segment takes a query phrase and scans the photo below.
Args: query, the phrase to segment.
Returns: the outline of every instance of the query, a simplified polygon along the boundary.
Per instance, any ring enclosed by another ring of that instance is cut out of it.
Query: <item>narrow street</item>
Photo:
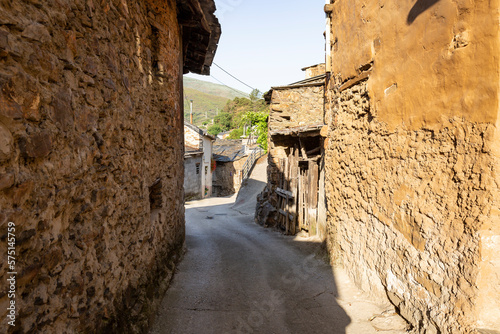
[[[177,333],[354,333],[377,333],[369,318],[388,309],[388,305],[375,305],[352,285],[340,270],[333,272],[321,250],[321,243],[311,238],[285,236],[272,229],[266,229],[253,222],[253,215],[242,213],[232,209],[236,196],[229,198],[213,198],[187,203],[186,208],[186,254],[163,301],[150,334]],[[400,318],[390,317],[382,320],[391,323],[389,327],[400,326]],[[404,333],[404,331],[385,331],[384,333]]]

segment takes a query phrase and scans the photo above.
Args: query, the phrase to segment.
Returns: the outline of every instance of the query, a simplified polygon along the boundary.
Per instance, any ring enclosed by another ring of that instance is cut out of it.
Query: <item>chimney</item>
[[[190,124],[193,124],[193,100],[190,100]]]

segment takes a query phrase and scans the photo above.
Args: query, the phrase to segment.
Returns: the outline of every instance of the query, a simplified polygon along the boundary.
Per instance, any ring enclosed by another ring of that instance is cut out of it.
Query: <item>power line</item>
[[[214,62],[212,63],[224,72],[241,83],[253,90],[254,90],[256,89],[247,84],[242,81],[225,70]]]
[[[248,95],[241,92],[225,84],[221,81],[216,78],[212,75],[210,75],[212,78],[224,86],[238,93],[239,94],[245,96],[243,97],[248,97]]]

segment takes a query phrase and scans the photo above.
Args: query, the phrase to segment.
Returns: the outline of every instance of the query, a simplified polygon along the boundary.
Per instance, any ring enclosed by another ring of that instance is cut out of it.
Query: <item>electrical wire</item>
[[[214,61],[213,64],[214,65],[233,78],[246,86],[253,90],[255,90],[256,89],[247,84],[242,81],[227,71],[225,70],[217,64]]]

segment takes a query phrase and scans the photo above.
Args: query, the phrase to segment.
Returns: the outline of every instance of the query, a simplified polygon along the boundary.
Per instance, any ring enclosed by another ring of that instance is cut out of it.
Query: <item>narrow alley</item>
[[[213,198],[191,202],[186,205],[186,253],[174,276],[173,282],[163,301],[150,334],[185,333],[376,333],[378,329],[390,329],[381,333],[406,333],[395,329],[404,327],[404,322],[396,316],[381,317],[370,322],[370,318],[391,309],[390,305],[376,305],[350,283],[345,274],[336,268],[334,274],[318,239],[312,238],[285,236],[272,229],[266,229],[253,222],[253,214],[247,214],[251,206],[255,207],[255,198],[250,196],[234,211],[233,206],[236,199],[236,195],[231,197]],[[246,192],[253,193],[257,181],[249,179],[248,190],[243,189],[238,199],[239,203]]]
[[[0,333],[13,334],[211,334],[237,333],[287,334],[500,334],[500,0],[315,1],[215,0],[0,0],[0,255]]]

